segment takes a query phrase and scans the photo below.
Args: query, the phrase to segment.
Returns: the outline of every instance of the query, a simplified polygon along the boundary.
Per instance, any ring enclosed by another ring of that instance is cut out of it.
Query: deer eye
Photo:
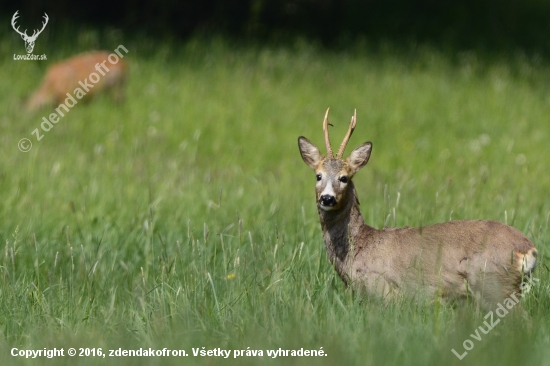
[[[340,182],[345,183],[349,182],[348,181],[348,177],[346,176],[342,176],[339,178]]]
[[[319,181],[323,178],[322,177],[321,174],[317,174],[316,176],[316,180]]]

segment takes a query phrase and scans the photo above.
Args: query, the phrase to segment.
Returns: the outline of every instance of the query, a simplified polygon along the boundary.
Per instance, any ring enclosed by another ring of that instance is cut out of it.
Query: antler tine
[[[42,17],[45,18],[45,21],[42,22],[42,29],[38,31],[39,30],[34,30],[33,36],[30,38],[34,37],[38,37],[38,36],[45,28],[48,23],[49,18],[45,12],[45,15]]]
[[[337,158],[342,158],[344,151],[355,128],[356,124],[356,110],[355,108],[354,114],[351,119],[350,125],[348,129],[347,133],[338,151]]]
[[[18,11],[16,11],[12,18],[12,22],[11,23],[14,30],[19,34],[23,36],[24,35],[26,35],[26,29],[24,33],[19,30],[19,26],[18,25],[16,29],[16,21],[18,17],[19,19]]]
[[[43,25],[42,30],[39,32],[42,32],[47,24],[48,24],[49,18],[46,13],[45,13],[43,17],[44,19],[45,17],[45,21],[41,23],[43,23]]]
[[[330,142],[328,129],[328,125],[331,125],[328,120],[328,116],[330,108],[328,108],[326,112],[323,124],[324,135],[325,137],[325,141],[327,152],[327,154],[329,158],[333,158],[334,157]]]
[[[18,12],[19,11],[16,11],[13,16],[12,19],[12,26],[16,27],[15,26],[15,23],[18,17],[19,17]]]

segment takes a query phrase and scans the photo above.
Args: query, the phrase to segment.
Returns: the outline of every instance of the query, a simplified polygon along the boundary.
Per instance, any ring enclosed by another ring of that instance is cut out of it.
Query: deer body
[[[528,238],[516,229],[498,222],[476,220],[447,222],[419,228],[406,228],[378,230],[366,225],[359,209],[359,202],[351,177],[368,162],[373,145],[368,142],[355,149],[345,161],[341,157],[355,126],[355,115],[336,159],[332,155],[328,134],[328,109],[324,125],[328,156],[323,157],[315,145],[303,137],[299,137],[299,147],[304,161],[317,172],[317,204],[327,253],[337,272],[344,282],[355,289],[374,295],[391,298],[399,294],[419,294],[430,298],[439,293],[443,298],[452,298],[474,297],[482,306],[490,306],[513,294],[521,294],[520,285],[525,274],[530,275],[535,268],[537,251]]]
[[[88,99],[102,92],[111,91],[116,101],[123,100],[123,90],[126,78],[127,70],[126,64],[121,58],[115,63],[110,61],[108,52],[100,51],[77,55],[72,57],[67,60],[57,63],[51,66],[46,73],[40,87],[32,94],[27,103],[27,110],[34,111],[45,106],[57,105],[63,102],[67,97],[66,93],[74,93],[77,88],[86,93],[84,98]],[[91,73],[95,73],[94,79],[100,79],[94,84],[90,77]],[[88,83],[86,89],[79,83]]]

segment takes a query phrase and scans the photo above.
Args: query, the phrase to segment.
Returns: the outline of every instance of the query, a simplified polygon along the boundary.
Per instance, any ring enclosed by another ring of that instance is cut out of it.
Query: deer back
[[[27,109],[33,111],[47,105],[56,105],[62,102],[67,97],[67,93],[78,95],[78,88],[84,95],[81,99],[88,99],[106,90],[114,89],[115,93],[115,98],[121,98],[122,89],[126,80],[127,66],[125,62],[120,58],[115,64],[109,61],[109,53],[100,51],[75,56],[67,60],[54,64],[48,69],[40,86],[36,92],[30,97],[27,103]],[[90,77],[94,72],[98,77],[92,76],[97,82],[93,83]]]

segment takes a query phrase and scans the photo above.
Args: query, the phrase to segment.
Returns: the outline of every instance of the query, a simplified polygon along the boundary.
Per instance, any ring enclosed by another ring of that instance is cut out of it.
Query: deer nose
[[[321,205],[330,207],[336,205],[336,201],[335,197],[331,195],[325,194],[320,197],[319,201]]]

